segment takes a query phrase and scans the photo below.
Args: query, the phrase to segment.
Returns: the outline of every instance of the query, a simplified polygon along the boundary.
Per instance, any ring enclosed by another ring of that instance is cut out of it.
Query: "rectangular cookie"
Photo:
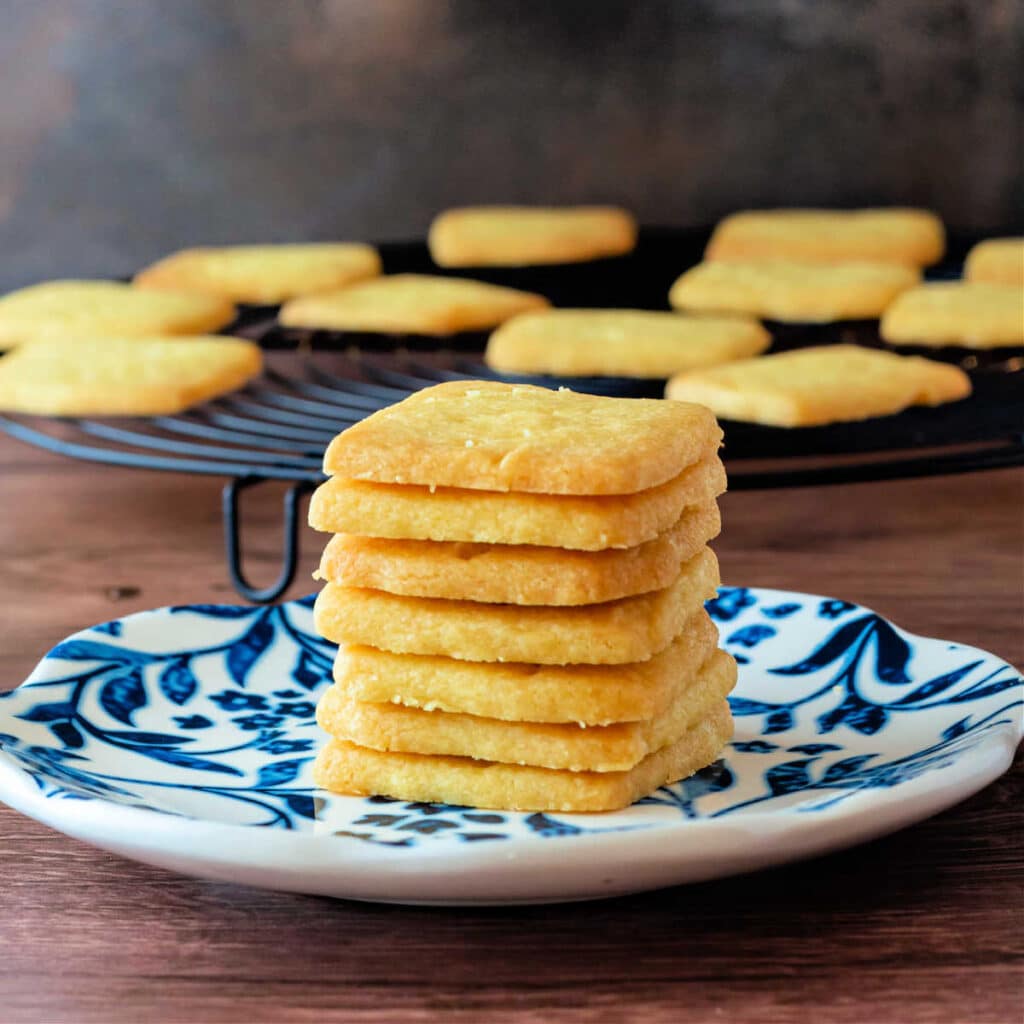
[[[318,634],[335,643],[366,645],[397,653],[439,655],[469,661],[550,664],[623,664],[645,660],[667,647],[705,600],[712,598],[720,581],[717,560],[708,548],[683,565],[678,579],[666,589],[601,604],[573,607],[529,607],[410,597],[328,583],[318,596],[314,610],[314,624]]]
[[[893,264],[874,263],[814,264],[790,262],[716,262],[700,263],[678,278],[670,290],[669,302],[675,308],[704,313],[730,313],[747,314],[784,322],[825,322],[879,317],[900,293],[919,284],[921,274],[917,269]]]
[[[738,262],[787,261],[813,263],[892,263],[913,267],[929,266],[941,259],[945,248],[945,234],[942,221],[931,211],[905,208],[881,208],[853,210],[800,209],[778,209],[743,211],[724,218],[716,227],[704,255],[707,260]]]
[[[925,284],[902,295],[885,313],[880,328],[883,339],[893,345],[956,346],[977,349],[1024,345],[1024,289],[1010,285],[970,282],[938,282]]]
[[[222,336],[44,339],[20,346],[0,360],[0,410],[50,416],[141,416],[174,414],[198,402],[238,389],[262,371],[262,349],[250,341]]]
[[[651,719],[587,727],[572,723],[516,722],[434,710],[428,711],[399,705],[361,702],[339,685],[329,687],[316,708],[318,725],[334,738],[379,751],[467,757],[486,761],[578,771],[627,771],[648,755],[678,740],[687,730],[700,721],[725,699],[736,683],[736,663],[730,655],[719,649],[688,684],[679,686],[670,703]]]
[[[285,303],[279,313],[279,320],[284,326],[328,330],[441,335],[488,329],[519,313],[547,307],[549,301],[541,295],[469,279],[411,274],[399,274],[379,277],[354,284],[342,289],[297,297]]]
[[[445,657],[396,654],[365,646],[341,646],[334,664],[334,680],[353,698],[363,702],[400,704],[407,707],[466,714],[510,721],[564,722],[592,726],[651,718],[663,711],[679,688],[687,686],[714,651],[718,641],[718,629],[703,608],[687,618],[681,631],[668,647],[646,661],[629,664],[549,666],[522,663],[470,662]]]
[[[616,810],[628,806],[662,786],[686,778],[714,761],[732,737],[733,725],[726,700],[702,721],[691,728],[681,739],[648,756],[633,769],[622,772],[575,772],[526,766],[499,764],[465,758],[374,751],[335,739],[321,750],[312,769],[318,787],[335,793],[353,795],[383,795],[402,800],[520,811],[593,812]]]
[[[182,249],[159,260],[135,274],[134,283],[139,288],[178,290],[220,296],[235,302],[259,304],[276,304],[300,295],[341,288],[381,273],[381,260],[375,247],[358,243],[323,243],[224,246]]]
[[[506,322],[490,336],[485,355],[487,365],[498,372],[579,376],[617,376],[635,378],[665,378],[676,372],[758,355],[770,346],[771,337],[755,319],[744,317],[692,317],[675,313],[626,310],[560,309],[520,315]]]
[[[557,547],[386,539],[340,533],[331,538],[321,560],[318,578],[350,586],[368,588],[412,596],[527,605],[578,605],[598,603],[663,588],[673,583],[681,563],[697,554],[720,530],[721,521],[717,503],[713,501],[684,510],[677,523],[652,540],[631,548],[596,551],[575,551]]]
[[[114,337],[165,335],[194,335],[214,331],[231,322],[235,316],[235,306],[224,298],[177,291],[154,292],[107,280],[54,280],[26,287],[0,297],[0,350],[37,339],[69,339],[107,335]]]
[[[957,367],[916,357],[907,357],[851,345],[835,345],[796,350],[677,376],[668,382],[667,397],[705,403],[723,418],[783,427],[797,427],[856,420],[895,413],[912,405],[936,405],[966,397],[971,391],[970,379]]]
[[[460,488],[381,484],[334,477],[322,484],[311,497],[308,516],[310,526],[319,531],[384,538],[553,547],[589,551],[634,547],[654,539],[677,523],[686,508],[709,503],[726,489],[726,474],[720,459],[715,454],[694,464],[663,485],[627,495],[581,496],[471,490]]]
[[[978,243],[969,252],[965,263],[964,276],[967,281],[974,283],[985,283],[1015,286],[1019,289],[1024,287],[1024,237],[1016,238],[1008,237],[989,239]]]
[[[716,450],[723,436],[709,411],[698,406],[681,406],[659,400],[612,398],[489,381],[452,381],[424,389],[350,427],[332,440],[324,456],[324,473],[356,480],[488,490],[574,495],[630,494],[660,485]]]
[[[432,258],[437,265],[445,267],[506,266],[579,262],[628,253],[635,247],[637,230],[634,218],[624,209],[606,206],[552,207],[506,206],[482,206],[451,209],[438,215],[431,224],[428,240]]]

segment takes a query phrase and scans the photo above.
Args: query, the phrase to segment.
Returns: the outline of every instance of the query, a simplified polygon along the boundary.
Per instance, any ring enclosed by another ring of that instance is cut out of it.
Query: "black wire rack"
[[[340,430],[422,388],[444,380],[483,378],[514,380],[618,396],[661,397],[665,382],[606,378],[556,378],[496,375],[481,362],[482,335],[464,335],[451,339],[329,333],[282,328],[269,308],[248,308],[228,331],[258,340],[267,351],[267,372],[245,389],[173,416],[113,420],[0,416],[0,430],[20,440],[62,455],[108,465],[226,477],[222,503],[227,565],[238,594],[255,604],[276,600],[294,579],[298,560],[302,499],[322,481],[321,458],[326,445]],[[724,454],[732,490],[812,486],[969,472],[1024,464],[1024,350],[977,354],[948,349],[930,355],[961,363],[971,374],[974,392],[967,400],[936,408],[914,408],[897,415],[858,422],[792,430],[726,422]],[[540,291],[558,304],[664,308],[668,287],[680,271],[699,258],[707,233],[645,231],[635,255],[568,267],[472,272],[472,276]],[[250,583],[243,566],[241,496],[245,490],[269,480],[284,481],[282,554],[278,579],[263,588]],[[775,350],[839,340],[879,346],[876,322],[825,325],[770,325]],[[386,271],[437,271],[423,244],[382,246]],[[956,265],[939,268],[939,274],[956,273]]]

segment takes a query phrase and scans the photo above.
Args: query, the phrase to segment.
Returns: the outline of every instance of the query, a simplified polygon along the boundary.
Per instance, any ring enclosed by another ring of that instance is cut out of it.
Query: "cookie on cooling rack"
[[[439,656],[397,654],[362,645],[341,646],[333,669],[334,680],[351,698],[374,704],[386,703],[479,716],[499,720],[600,725],[649,719],[662,712],[680,691],[695,681],[698,672],[716,650],[719,632],[705,610],[700,610],[688,619],[680,633],[666,649],[647,660],[624,665],[590,665],[544,666],[518,663],[470,662]]]
[[[487,365],[498,372],[582,376],[615,376],[637,378],[665,378],[677,372],[758,355],[770,346],[770,334],[752,317],[685,316],[677,313],[631,310],[559,309],[520,315],[506,322],[490,336],[485,355]]]
[[[644,660],[665,649],[680,632],[686,621],[714,596],[720,580],[717,560],[710,549],[706,548],[683,565],[673,584],[661,590],[600,604],[566,607],[535,607],[411,597],[329,583],[318,596],[313,613],[317,632],[334,643],[369,645],[395,653],[437,655],[479,662],[528,662],[538,664],[622,664]]]
[[[564,606],[603,602],[667,587],[675,580],[682,562],[694,556],[719,533],[721,522],[717,503],[712,500],[683,510],[677,522],[651,540],[633,547],[585,551],[546,546],[387,539],[344,533],[333,536],[322,556],[317,578],[349,586],[371,588],[401,595],[512,604]]]
[[[140,288],[194,292],[222,297],[235,302],[258,304],[276,304],[300,295],[340,288],[381,273],[381,261],[376,248],[361,243],[308,243],[303,244],[251,245],[188,248],[171,254],[140,271],[134,278],[134,284]]]
[[[441,267],[483,266],[520,266],[542,264],[581,262],[628,253],[635,247],[637,230],[634,218],[624,209],[606,206],[554,207],[483,206],[451,209],[438,215],[430,226],[429,243],[432,259]]]
[[[672,286],[669,297],[672,307],[700,313],[742,313],[784,322],[818,323],[879,317],[900,293],[920,283],[920,272],[914,268],[876,263],[813,264],[790,262],[741,263],[737,262],[703,262],[685,272]]]
[[[370,749],[431,755],[465,756],[493,762],[519,764],[574,771],[626,771],[636,766],[644,757],[672,743],[719,705],[735,685],[737,674],[736,664],[726,652],[715,650],[691,678],[677,679],[668,704],[646,720],[586,726],[575,723],[551,723],[501,720],[439,710],[428,710],[389,703],[375,703],[358,700],[341,684],[330,687],[317,707],[317,723],[331,736]]]
[[[489,329],[519,313],[549,306],[548,300],[541,295],[468,279],[414,274],[382,276],[341,290],[309,295],[290,300],[280,309],[279,320],[284,326],[327,330],[442,335]]]
[[[942,258],[945,246],[944,225],[935,214],[925,210],[901,208],[855,210],[785,209],[742,211],[726,217],[716,226],[706,250],[706,260],[738,262],[786,261],[814,263],[837,263],[860,262],[893,263],[913,267],[929,266]]]
[[[977,349],[986,349],[1024,345],[1024,289],[1011,285],[970,282],[936,282],[925,284],[901,295],[885,313],[880,330],[884,341],[896,345],[916,345],[933,347],[954,346]]]
[[[316,785],[335,792],[361,795],[382,794],[410,800],[515,810],[546,810],[566,813],[607,811],[625,807],[664,784],[686,777],[711,762],[733,734],[733,723],[724,699],[715,710],[673,743],[647,756],[630,770],[615,772],[576,772],[523,765],[503,764],[470,758],[376,751],[334,738],[319,754],[313,768]]]
[[[964,278],[973,283],[986,283],[1008,285],[1024,288],[1024,237],[991,238],[978,243],[970,251],[967,257],[964,270]]]
[[[221,297],[174,291],[148,291],[118,282],[102,280],[56,280],[29,286],[0,297],[0,349],[39,339],[108,334],[118,336],[199,334],[217,329],[231,322],[235,316],[235,305]]]
[[[262,352],[258,345],[240,339],[218,336],[116,338],[103,336],[94,338],[46,339],[20,346],[0,361],[0,409],[11,412],[60,416],[144,416],[176,413],[192,405],[239,388],[262,371]]]
[[[704,403],[722,418],[783,427],[801,427],[856,420],[895,413],[913,405],[938,405],[966,397],[971,391],[970,379],[960,368],[947,364],[849,345],[833,345],[791,351],[675,376],[667,383],[667,398]]]

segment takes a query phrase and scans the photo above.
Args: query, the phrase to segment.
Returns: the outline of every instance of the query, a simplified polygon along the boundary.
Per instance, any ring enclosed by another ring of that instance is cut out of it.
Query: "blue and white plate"
[[[314,721],[314,701],[329,680],[334,648],[313,634],[310,598],[270,608],[193,605],[141,613],[78,633],[52,650],[21,687],[0,699],[0,799],[57,830],[131,858],[190,874],[260,886],[366,900],[442,904],[535,902],[594,898],[748,871],[860,843],[921,820],[976,792],[1007,769],[1022,735],[1023,680],[1012,667],[990,654],[958,644],[912,636],[863,607],[839,600],[770,590],[726,587],[708,606],[741,670],[732,702],[737,736],[717,764],[621,812],[599,815],[506,813],[377,798],[333,797],[314,790],[309,769],[320,737]]]

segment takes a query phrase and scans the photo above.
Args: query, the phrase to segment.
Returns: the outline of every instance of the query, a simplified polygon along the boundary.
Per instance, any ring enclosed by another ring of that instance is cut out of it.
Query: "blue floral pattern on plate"
[[[738,730],[722,759],[690,779],[664,788],[626,811],[600,816],[508,813],[392,800],[336,797],[314,791],[309,770],[320,737],[314,719],[316,697],[328,683],[335,649],[312,632],[311,597],[270,608],[194,605],[142,613],[83,631],[52,649],[27,683],[0,700],[0,762],[24,772],[48,801],[99,801],[205,821],[337,836],[381,846],[409,849],[428,844],[481,844],[678,827],[683,822],[773,811],[802,815],[819,813],[875,790],[892,789],[957,762],[1002,729],[1020,738],[1023,683],[1016,670],[988,654],[941,641],[912,637],[872,612],[846,601],[747,588],[723,588],[707,607],[722,629],[723,643],[740,661],[739,684],[730,700]]]

